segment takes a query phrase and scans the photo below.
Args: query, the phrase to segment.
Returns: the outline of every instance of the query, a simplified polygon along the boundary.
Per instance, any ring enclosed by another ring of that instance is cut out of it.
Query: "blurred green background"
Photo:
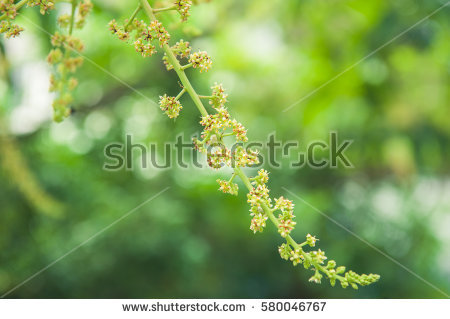
[[[1,142],[0,147],[0,295],[9,290],[166,187],[170,189],[7,296],[13,298],[427,298],[441,298],[445,296],[284,191],[284,186],[442,290],[450,294],[450,99],[449,92],[450,46],[449,6],[427,19],[288,111],[283,110],[446,3],[438,0],[361,1],[289,0],[254,1],[224,0],[198,3],[187,23],[180,26],[176,15],[167,14],[163,19],[174,39],[189,39],[194,49],[208,50],[215,64],[207,74],[188,69],[188,75],[199,92],[206,92],[214,82],[222,82],[229,92],[229,111],[249,129],[249,140],[263,140],[273,131],[280,140],[299,140],[302,146],[315,139],[328,140],[329,131],[338,131],[340,139],[355,140],[347,152],[354,169],[269,168],[272,195],[294,199],[298,225],[293,234],[300,241],[308,232],[320,238],[319,246],[332,259],[359,273],[379,273],[381,281],[357,291],[307,282],[312,273],[279,258],[277,247],[282,241],[271,224],[264,233],[254,235],[249,229],[250,219],[244,191],[236,197],[221,194],[214,180],[226,174],[205,169],[131,170],[103,171],[105,144],[125,141],[125,134],[133,134],[133,142],[158,143],[162,155],[164,142],[174,142],[178,132],[188,136],[200,132],[198,112],[186,96],[180,118],[171,122],[156,105],[116,80],[116,76],[155,102],[164,92],[174,96],[180,90],[174,73],[165,71],[159,55],[144,60],[131,47],[111,37],[106,24],[113,18],[122,21],[135,9],[133,1],[95,0],[95,8],[84,29],[76,33],[86,43],[85,55],[104,71],[86,59],[77,76],[81,82],[76,92],[75,114],[61,124],[51,123],[51,95],[47,92],[49,69],[44,59],[50,49],[49,36],[27,20],[53,33],[56,29],[56,12],[42,17],[37,9],[27,8],[18,21],[26,30],[19,39],[1,40],[0,89]]]

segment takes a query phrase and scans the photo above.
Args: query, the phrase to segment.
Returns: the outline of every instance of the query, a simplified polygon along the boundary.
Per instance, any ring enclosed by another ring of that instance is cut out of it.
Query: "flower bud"
[[[346,268],[345,266],[340,266],[336,268],[336,274],[341,274],[345,272]]]
[[[331,261],[328,261],[326,268],[329,269],[334,269],[336,266],[336,262],[333,260],[329,260]]]
[[[321,283],[321,280],[323,276],[317,271],[315,273],[309,280],[311,282],[317,283]]]
[[[306,239],[307,244],[312,247],[314,247],[317,240],[316,237],[309,234],[307,234]]]
[[[49,53],[47,57],[47,62],[50,64],[55,64],[61,62],[63,55],[62,51],[58,48],[54,49],[52,49]]]
[[[282,259],[289,260],[291,256],[292,251],[291,247],[287,244],[283,243],[285,244],[280,245],[278,250],[280,255]]]
[[[250,228],[254,233],[258,232],[262,232],[263,230],[266,226],[266,220],[269,218],[264,214],[256,214],[253,218],[251,222]]]

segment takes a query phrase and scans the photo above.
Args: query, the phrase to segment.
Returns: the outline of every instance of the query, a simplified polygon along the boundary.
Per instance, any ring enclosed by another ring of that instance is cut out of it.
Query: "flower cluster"
[[[283,238],[290,234],[296,224],[297,223],[293,221],[292,218],[285,218],[280,214],[278,218],[278,231]]]
[[[165,93],[164,96],[160,96],[160,100],[159,103],[161,110],[162,110],[167,114],[170,119],[178,117],[179,113],[182,108],[182,106],[180,102],[174,97],[168,96]]]
[[[312,282],[317,283],[317,284],[321,283],[321,278],[322,280],[323,276],[317,269],[312,277],[310,277],[309,281]]]
[[[153,34],[153,30],[142,21],[135,20],[132,25],[136,28],[135,39],[140,39],[144,41],[152,41],[155,37]]]
[[[118,24],[115,19],[113,19],[108,23],[109,29],[112,34],[116,35],[119,40],[123,41],[127,41],[130,37],[130,35],[128,31],[126,31],[124,27],[118,25]]]
[[[292,250],[288,244],[283,243],[283,244],[278,247],[278,250],[281,258],[285,260],[289,260],[291,258],[291,254]]]
[[[78,7],[77,15],[75,23],[76,28],[81,28],[85,25],[86,19],[93,7],[91,0],[81,0]]]
[[[280,210],[283,212],[287,211],[288,212],[292,212],[293,210],[294,205],[291,200],[286,199],[282,196],[277,199],[275,199],[275,208]]]
[[[266,215],[262,213],[257,213],[255,214],[254,214],[250,224],[250,231],[251,229],[254,233],[258,232],[262,232],[263,230],[266,226],[266,220],[268,219],[267,215]]]
[[[63,14],[62,14],[57,18],[57,22],[60,28],[65,28],[69,27],[69,26],[71,22],[71,15],[67,13]]]
[[[266,220],[269,218],[265,212],[264,207],[270,209],[272,206],[271,202],[273,202],[269,196],[269,190],[265,184],[268,182],[268,173],[265,169],[258,170],[258,175],[251,179],[254,186],[247,195],[247,201],[250,205],[250,215],[253,217],[250,224],[250,228],[254,233],[258,232],[262,232],[266,224]]]
[[[110,32],[117,36],[120,41],[127,41],[131,38],[131,33],[134,32],[134,38],[135,40],[133,44],[136,51],[144,57],[149,57],[156,53],[156,47],[152,43],[153,39],[158,39],[160,47],[168,43],[170,36],[161,23],[157,20],[153,21],[148,26],[144,21],[134,20],[132,21],[125,26],[120,26],[114,19],[108,23]]]
[[[345,275],[345,280],[341,281],[342,288],[346,288],[349,284],[350,285],[355,289],[359,289],[358,288],[357,284],[364,286],[368,285],[379,280],[380,276],[376,274],[371,274],[367,275],[365,274],[359,275],[356,273],[352,271],[348,271]],[[345,268],[344,266],[344,270],[345,272]]]
[[[57,123],[61,121],[66,117],[68,117],[71,113],[70,102],[71,104],[73,99],[71,93],[77,85],[77,79],[69,75],[73,73],[81,66],[83,59],[79,56],[70,55],[72,50],[78,52],[83,51],[83,45],[79,39],[71,36],[67,36],[56,32],[52,37],[52,44],[54,48],[51,50],[47,57],[48,63],[53,66],[54,71],[50,77],[50,91],[59,93],[53,102],[54,115],[54,119]]]
[[[4,16],[5,20],[0,22],[0,33],[5,34],[5,38],[17,37],[24,29],[18,25],[11,22],[17,15],[17,9],[15,4],[13,0],[0,0],[0,15]]]
[[[206,72],[210,69],[212,65],[212,61],[211,59],[205,51],[200,51],[194,53],[190,55],[189,59],[189,63],[191,63],[193,68],[199,68],[201,72],[206,71]]]
[[[0,12],[5,15],[5,17],[9,19],[13,19],[15,18],[17,14],[17,10],[13,0],[1,0],[0,3]]]
[[[167,32],[161,22],[155,20],[151,22],[150,26],[151,30],[153,30],[156,34],[157,39],[158,37],[160,47],[164,47],[162,46],[169,43],[170,37],[169,33]]]
[[[71,114],[71,109],[70,105],[73,101],[72,92],[76,87],[78,83],[77,79],[71,75],[83,64],[83,58],[78,54],[84,50],[84,46],[80,39],[72,35],[70,31],[73,27],[79,29],[84,25],[86,18],[93,6],[90,0],[83,0],[78,3],[77,13],[76,17],[66,14],[61,15],[58,19],[58,25],[67,32],[64,34],[57,32],[52,36],[51,41],[53,48],[47,56],[48,63],[53,66],[53,72],[50,78],[50,91],[58,93],[53,103],[54,117],[55,122],[60,122]],[[50,1],[34,1],[35,5],[41,5],[41,11],[49,6]]]
[[[236,141],[245,142],[249,140],[246,135],[247,131],[242,124],[236,121],[235,119],[231,120],[231,116],[225,107],[226,99],[226,94],[221,84],[219,85],[216,83],[212,88],[212,96],[208,97],[216,112],[215,114],[209,114],[201,118],[200,124],[204,127],[201,136],[204,140],[202,141],[194,140],[194,147],[201,152],[205,152],[204,145],[219,144],[225,147],[222,140],[224,136],[235,135]],[[222,154],[222,157],[212,156],[208,156],[208,162],[210,166],[217,169],[222,167],[224,163],[233,167],[242,167],[255,165],[259,162],[257,151],[247,150],[239,144],[233,152],[227,150],[226,154]],[[228,128],[232,128],[233,133],[229,133],[225,135]],[[225,161],[225,155],[227,156]]]
[[[315,247],[316,242],[318,239],[316,237],[309,234],[307,234],[306,239],[306,243],[311,247]]]
[[[231,123],[230,119],[230,115],[226,109],[222,108],[218,110],[216,114],[210,114],[207,116],[202,117],[200,123],[204,128],[202,135],[204,135],[208,132],[219,132],[224,130],[229,127],[230,127]]]
[[[47,13],[50,10],[54,9],[54,1],[42,0],[31,0],[27,2],[29,7],[39,6],[40,8],[40,13],[43,15]]]
[[[156,48],[150,43],[144,43],[142,39],[140,38],[134,42],[134,44],[136,52],[140,53],[143,57],[149,57],[156,53]]]
[[[180,57],[182,58],[186,58],[190,55],[191,51],[190,43],[186,41],[182,40],[179,40],[175,45],[171,47],[172,53],[173,51],[175,55]]]
[[[0,22],[0,33],[5,35],[6,38],[17,37],[23,30],[23,28],[16,24],[12,24],[9,20],[5,20]]]
[[[207,162],[210,167],[214,169],[219,169],[225,166],[230,166],[231,156],[230,150],[228,150],[225,146],[221,144],[220,146],[216,147],[214,147],[212,151],[207,154]]]
[[[182,21],[186,21],[187,19],[190,15],[189,11],[191,7],[192,3],[192,1],[190,0],[176,0],[175,3],[176,8],[180,15],[181,15]]]
[[[55,1],[47,0],[31,0],[14,3],[14,0],[0,0],[0,20],[4,20],[0,22],[0,33],[5,34],[5,38],[15,37],[19,35],[23,30],[23,28],[16,24],[12,23],[12,22],[16,17],[20,8],[26,4],[30,7],[40,6],[40,13],[44,15],[50,10],[54,9]]]
[[[235,120],[234,119],[231,123],[233,132],[236,137],[236,140],[244,143],[248,141],[247,133],[247,129],[239,122],[238,122]]]
[[[275,207],[274,205],[275,210],[279,210],[282,212],[278,216],[278,231],[283,238],[290,234],[296,224],[293,220],[294,216],[293,211],[294,204],[290,200],[286,199],[282,196],[275,200]]]
[[[74,23],[74,27],[78,29],[80,29],[85,25],[87,16],[88,16],[91,11],[93,7],[91,0],[81,0],[78,6],[78,8]],[[72,22],[71,20],[72,18],[70,14],[66,13],[67,14],[62,14],[57,18],[58,23],[61,28],[67,28]]]
[[[227,101],[227,95],[222,85],[223,84],[219,84],[215,83],[214,86],[211,87],[212,91],[212,95],[209,101],[209,104],[216,110],[224,107],[224,106]]]
[[[189,56],[191,52],[191,48],[189,42],[181,40],[174,45],[170,47],[171,51],[174,53],[175,57],[185,58],[189,57]],[[166,54],[164,54],[163,59],[163,61],[165,65],[167,70],[172,70],[173,66],[170,62]]]
[[[317,239],[309,234],[306,237],[306,241],[301,244],[294,244],[297,245],[293,248],[291,244],[285,243],[279,246],[278,250],[282,259],[289,260],[293,263],[293,265],[303,264],[304,268],[308,269],[312,267],[314,274],[309,280],[310,282],[319,283],[325,275],[330,281],[330,283],[333,287],[338,279],[343,288],[350,286],[355,289],[358,289],[358,285],[365,286],[377,281],[381,276],[374,274],[365,275],[367,274],[359,275],[352,271],[351,270],[345,273],[346,268],[342,266],[337,267],[335,260],[330,260],[324,267],[324,262],[327,258],[324,252],[320,250],[307,252],[302,249],[305,245],[314,246]]]
[[[290,252],[289,257],[288,257],[291,262],[292,260],[293,265],[295,266],[299,264],[304,262],[305,258],[301,249],[299,248],[298,248],[294,250],[291,249]],[[290,249],[288,245],[288,249]],[[285,245],[284,243],[283,245]]]
[[[266,185],[258,185],[255,189],[255,186],[247,195],[247,202],[251,205],[250,212],[255,213],[259,213],[263,212],[263,205],[270,208],[271,206],[271,199],[269,196],[269,190]]]
[[[227,193],[233,195],[237,195],[238,193],[238,185],[229,181],[218,179],[217,180],[216,180],[218,184],[219,182],[220,187],[219,190],[223,192],[223,193]]]
[[[247,150],[243,147],[239,145],[233,153],[233,167],[244,167],[251,166],[255,165],[259,163],[258,154],[258,152],[256,151],[251,150]]]
[[[204,145],[205,143],[204,141],[200,141],[198,138],[194,137],[192,139],[194,149],[202,153],[206,153],[207,151]]]
[[[258,175],[252,178],[252,184],[257,185],[262,185],[267,183],[269,179],[269,174],[266,170],[262,169],[258,171]]]
[[[222,84],[215,83],[211,88],[213,94],[207,98],[209,98],[209,103],[216,111],[220,112],[224,110],[228,95],[226,94]],[[247,135],[247,131],[243,125],[239,122],[234,119],[228,123],[227,127],[231,126],[233,131],[233,135],[235,135],[237,142],[247,142],[248,140]]]
[[[318,264],[323,264],[323,262],[328,258],[325,255],[325,253],[319,249],[316,251],[312,251],[310,256],[316,260]]]

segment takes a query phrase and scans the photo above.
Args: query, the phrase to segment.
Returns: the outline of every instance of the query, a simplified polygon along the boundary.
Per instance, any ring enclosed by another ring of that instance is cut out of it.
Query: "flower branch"
[[[269,190],[266,185],[269,179],[268,172],[262,169],[258,171],[258,175],[249,178],[242,169],[258,163],[258,152],[239,146],[234,151],[229,150],[223,142],[224,137],[235,136],[236,142],[248,142],[247,131],[243,125],[231,117],[225,106],[227,99],[227,95],[221,84],[215,84],[211,89],[212,95],[198,95],[184,71],[189,67],[207,72],[212,66],[212,59],[204,50],[192,53],[188,42],[181,40],[171,47],[169,43],[170,37],[162,24],[155,18],[155,11],[146,0],[139,0],[140,5],[150,22],[149,28],[143,20],[134,26],[136,40],[151,46],[150,42],[157,39],[164,52],[163,62],[168,70],[175,70],[184,89],[177,97],[160,96],[160,107],[171,118],[176,118],[183,106],[179,100],[184,92],[188,93],[201,115],[200,123],[203,127],[202,140],[193,139],[194,148],[203,153],[207,154],[207,161],[209,166],[214,169],[219,169],[224,166],[232,167],[234,172],[229,180],[217,180],[221,191],[234,195],[238,195],[238,185],[232,182],[238,175],[248,190],[247,201],[250,205],[250,214],[251,218],[250,229],[255,233],[264,231],[267,219],[277,228],[280,235],[286,242],[279,247],[280,256],[284,259],[292,261],[293,265],[303,264],[304,268],[313,270],[314,274],[309,281],[320,283],[324,275],[328,278],[333,287],[338,280],[344,288],[350,285],[355,289],[360,285],[367,285],[377,281],[380,276],[375,274],[365,275],[359,275],[351,271],[345,272],[345,267],[341,266],[336,268],[336,262],[331,260],[324,264],[327,258],[322,250],[305,251],[304,246],[315,247],[317,238],[308,234],[304,243],[297,243],[290,235],[296,224],[294,220],[294,204],[283,196],[272,199],[269,195]],[[120,40],[127,41],[131,34],[127,30],[118,26],[114,21],[112,31]],[[183,21],[188,15],[190,1],[175,1]],[[200,99],[207,99],[214,112],[210,115]],[[180,61],[187,58],[188,64],[181,66]],[[207,145],[211,148],[212,152],[206,152]]]
[[[153,12],[154,14],[163,12],[172,10],[176,10],[177,8],[177,7],[174,3],[174,5],[168,7],[162,8],[153,9]]]

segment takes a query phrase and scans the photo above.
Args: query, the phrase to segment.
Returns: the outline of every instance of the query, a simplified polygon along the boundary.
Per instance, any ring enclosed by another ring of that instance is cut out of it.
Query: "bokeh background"
[[[450,8],[444,8],[288,111],[284,109],[390,40],[447,2],[438,0],[359,1],[342,0],[198,1],[187,24],[180,25],[178,16],[167,14],[163,19],[173,37],[189,39],[195,49],[205,49],[214,58],[213,70],[202,74],[189,69],[188,74],[198,91],[207,93],[213,82],[222,82],[229,92],[229,111],[248,127],[250,140],[263,140],[273,131],[280,140],[298,140],[302,146],[313,140],[328,140],[329,131],[337,131],[340,138],[354,140],[347,153],[355,167],[351,169],[270,168],[272,195],[294,199],[298,224],[293,234],[300,241],[308,232],[320,238],[319,247],[339,263],[359,273],[380,273],[381,281],[357,291],[307,282],[312,273],[279,258],[277,247],[282,241],[271,224],[264,233],[254,235],[249,229],[250,219],[244,191],[235,197],[218,193],[216,179],[227,174],[206,169],[136,169],[111,172],[103,170],[105,144],[124,141],[127,133],[137,142],[158,144],[159,157],[163,155],[163,142],[174,142],[178,132],[189,136],[199,132],[198,112],[187,97],[183,98],[184,108],[176,121],[169,120],[153,102],[163,93],[175,94],[180,90],[174,72],[166,72],[159,55],[144,60],[131,47],[111,37],[106,24],[113,18],[123,21],[135,8],[133,1],[94,0],[95,8],[84,29],[76,33],[86,44],[84,64],[77,75],[81,82],[75,93],[74,115],[60,124],[51,122],[51,96],[48,92],[49,67],[44,60],[50,48],[49,36],[27,20],[52,33],[56,30],[56,12],[42,17],[37,9],[27,8],[18,20],[26,29],[21,37],[10,40],[1,39],[0,84],[1,143],[0,148],[0,295],[11,289],[164,188],[170,189],[7,296],[13,298],[424,298],[443,298],[440,293],[286,192],[284,186],[448,294],[450,290],[450,98],[449,94]],[[130,90],[115,78],[119,78],[149,98]],[[58,5],[60,13],[69,7]]]

